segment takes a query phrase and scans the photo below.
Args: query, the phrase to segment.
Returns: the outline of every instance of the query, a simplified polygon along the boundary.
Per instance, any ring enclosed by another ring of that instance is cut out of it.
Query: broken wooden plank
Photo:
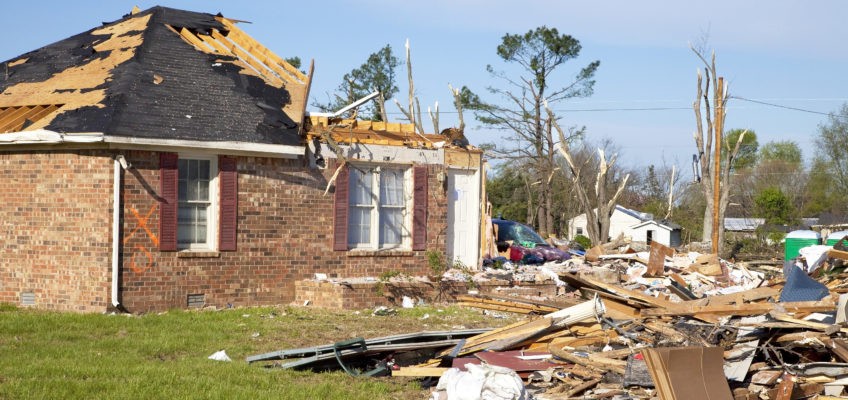
[[[566,397],[570,398],[596,386],[597,384],[601,382],[601,378],[597,378],[585,382],[581,384],[576,386],[570,390],[566,393]]]
[[[829,334],[839,332],[848,333],[848,328],[842,328],[838,325],[834,325],[794,318],[785,314],[772,312],[771,317],[779,321],[791,323],[811,329]]]
[[[486,309],[491,309],[515,312],[528,314],[530,313],[545,314],[557,311],[561,308],[542,305],[531,304],[526,302],[496,299],[489,298],[485,296],[457,295],[457,299],[460,305],[464,305]]]
[[[776,310],[780,310],[791,313],[798,312],[820,312],[833,311],[837,308],[832,298],[818,301],[789,302],[779,303],[758,303],[736,304],[725,304],[689,307],[672,307],[643,309],[639,312],[643,317],[652,316],[676,316],[687,315],[696,317],[709,314],[716,315],[735,315],[740,316],[764,314]]]
[[[613,372],[624,375],[625,371],[626,361],[611,359],[594,355],[594,354],[590,357],[582,357],[556,346],[549,346],[549,352],[555,356],[566,361],[581,365],[600,372]]]

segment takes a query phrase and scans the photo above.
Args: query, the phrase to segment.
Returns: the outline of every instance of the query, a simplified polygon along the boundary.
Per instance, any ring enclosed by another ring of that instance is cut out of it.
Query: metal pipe
[[[120,270],[119,266],[120,246],[120,230],[121,204],[120,199],[122,183],[122,170],[129,168],[129,166],[123,155],[119,155],[114,159],[113,170],[113,213],[112,236],[112,266],[111,289],[111,303],[113,307],[120,307],[119,294],[119,274]]]

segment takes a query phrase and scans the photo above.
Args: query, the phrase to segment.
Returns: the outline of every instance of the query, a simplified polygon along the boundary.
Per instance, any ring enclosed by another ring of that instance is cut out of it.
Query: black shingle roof
[[[109,135],[155,139],[172,139],[214,141],[234,141],[270,144],[301,145],[297,130],[299,125],[282,108],[292,101],[292,95],[285,85],[273,85],[255,74],[245,74],[245,67],[232,54],[215,54],[199,51],[168,26],[186,29],[207,35],[213,29],[226,33],[226,27],[211,14],[192,12],[160,7],[155,7],[49,45],[9,60],[8,78],[0,77],[0,107],[46,104],[65,104],[42,128],[59,132],[102,132]],[[132,23],[135,18],[150,18],[146,24]],[[82,75],[84,83],[70,82]],[[31,89],[31,83],[42,83],[35,89]],[[129,56],[120,58],[121,51]]]

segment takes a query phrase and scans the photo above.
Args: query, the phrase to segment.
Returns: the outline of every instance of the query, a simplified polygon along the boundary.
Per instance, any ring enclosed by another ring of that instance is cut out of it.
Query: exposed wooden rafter
[[[24,130],[26,125],[34,123],[45,116],[60,108],[63,105],[33,105],[31,106],[7,107],[0,107],[0,133],[17,132]]]

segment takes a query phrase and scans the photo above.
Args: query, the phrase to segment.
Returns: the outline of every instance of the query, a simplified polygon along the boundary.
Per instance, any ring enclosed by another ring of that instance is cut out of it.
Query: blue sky
[[[316,66],[312,97],[322,100],[337,87],[343,74],[362,64],[369,54],[390,43],[402,61],[405,39],[411,41],[416,93],[424,107],[439,101],[443,128],[456,120],[447,85],[466,86],[482,94],[486,86],[500,84],[485,73],[486,64],[507,70],[494,51],[505,33],[523,33],[543,24],[580,39],[583,49],[580,58],[565,64],[557,77],[565,84],[585,63],[601,60],[593,97],[568,101],[556,108],[565,125],[586,125],[588,140],[611,139],[620,149],[620,161],[628,165],[677,164],[687,172],[694,146],[695,121],[691,107],[696,88],[696,70],[702,65],[688,47],[707,35],[710,47],[716,50],[719,73],[729,82],[730,95],[812,111],[806,112],[736,100],[729,102],[726,128],[750,128],[757,133],[760,144],[774,140],[794,140],[800,144],[806,161],[812,159],[818,124],[826,122],[826,115],[848,100],[848,81],[843,74],[848,63],[848,22],[848,2],[833,0],[811,1],[738,1],[718,0],[706,3],[689,1],[571,1],[435,0],[416,2],[378,0],[307,2],[252,1],[248,2],[186,1],[76,1],[9,2],[0,15],[6,34],[0,44],[1,61],[122,17],[135,5],[143,9],[156,5],[214,13],[253,22],[240,27],[282,57],[298,56],[306,62],[314,58]],[[497,134],[480,128],[467,113],[468,135],[473,144],[497,140]],[[406,99],[405,67],[399,71],[399,99]]]

